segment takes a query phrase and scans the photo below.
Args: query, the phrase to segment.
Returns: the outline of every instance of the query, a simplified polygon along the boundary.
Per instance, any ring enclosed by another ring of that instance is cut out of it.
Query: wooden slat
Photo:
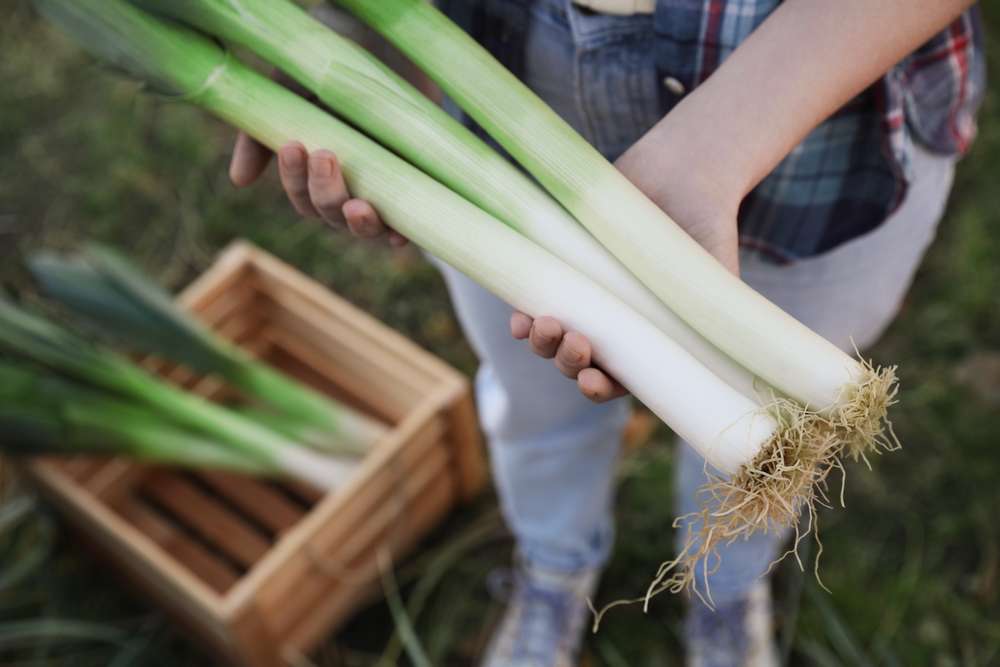
[[[286,643],[304,653],[310,652],[325,638],[347,620],[363,601],[379,596],[381,585],[378,567],[378,549],[369,547],[358,551],[349,564],[352,569],[352,579],[343,582],[343,587],[334,595],[323,596],[289,629],[285,639]],[[433,528],[447,512],[454,502],[454,493],[452,488],[446,485],[436,486],[432,484],[410,507],[412,517],[400,531],[383,536],[388,544],[387,548],[396,561],[403,558],[429,530]],[[353,550],[345,545],[345,551]]]
[[[217,471],[201,471],[197,475],[221,496],[224,497],[241,511],[277,535],[294,526],[305,513],[303,509],[290,501],[283,495],[264,482],[250,477]]]
[[[194,485],[177,475],[161,473],[154,476],[142,487],[141,493],[168,510],[187,526],[236,562],[248,568],[261,559],[270,547],[268,541],[247,525],[245,521]]]
[[[450,447],[454,451],[455,473],[462,499],[467,502],[477,496],[487,483],[487,469],[483,444],[474,403],[468,382],[464,378],[454,383],[448,414],[450,421],[450,427],[447,439]]]
[[[217,295],[215,299],[211,302],[191,311],[198,319],[211,328],[217,330],[227,325],[234,319],[242,317],[247,313],[258,310],[254,306],[258,293],[254,274],[248,271],[241,282],[232,286],[226,291]]]
[[[405,414],[406,408],[395,409],[380,402],[372,402],[351,392],[335,379],[321,373],[290,351],[274,342],[275,337],[269,332],[264,332],[271,344],[267,353],[266,362],[287,375],[342,404],[385,424],[396,423]]]
[[[409,440],[408,444],[395,456],[383,463],[369,482],[351,494],[350,500],[337,515],[315,533],[311,541],[300,546],[298,558],[288,557],[280,571],[258,590],[257,597],[263,608],[280,612],[288,596],[288,591],[300,579],[308,576],[309,567],[308,559],[303,557],[306,551],[321,552],[334,548],[384,503],[391,503],[398,508],[397,500],[406,495],[400,489],[410,483],[409,473],[417,468],[425,458],[436,460],[435,449],[446,459],[447,455],[440,443],[443,425],[438,423],[432,428],[427,428]],[[448,486],[454,485],[447,475],[443,474],[439,483]]]
[[[357,558],[365,553],[371,558],[379,547],[393,545],[406,535],[413,525],[423,519],[419,500],[433,490],[449,500],[455,498],[455,488],[449,483],[440,483],[449,464],[447,455],[443,448],[436,448],[416,467],[406,471],[393,488],[353,522],[343,524],[338,540],[332,544],[310,545],[302,556],[311,575],[299,578],[296,585],[284,591],[281,599],[271,599],[262,589],[259,601],[269,623],[281,636],[290,631],[304,619],[322,598],[341,595],[341,588],[359,580]]]
[[[206,309],[218,297],[239,284],[246,284],[255,271],[250,264],[253,254],[253,247],[245,241],[234,241],[223,250],[208,269],[182,291],[177,299],[181,305],[195,312]]]
[[[222,325],[214,330],[219,336],[238,345],[256,338],[259,331],[266,325],[268,318],[264,312],[254,307],[253,303],[248,303],[243,310],[233,314]]]
[[[220,598],[207,584],[179,564],[156,543],[122,518],[115,511],[80,488],[59,470],[42,462],[29,465],[27,470],[44,494],[50,500],[105,553],[124,571],[167,604],[213,632],[219,629],[223,611]]]
[[[79,484],[86,485],[87,481],[101,470],[108,462],[108,458],[104,457],[93,457],[75,456],[63,460],[60,465],[61,469],[65,471],[67,475],[74,479]]]
[[[259,283],[263,289],[279,286],[293,291],[328,318],[349,323],[354,331],[353,336],[369,341],[369,345],[391,351],[403,364],[416,367],[436,379],[449,379],[461,376],[458,372],[411,341],[370,315],[361,311],[320,284],[277,258],[253,246],[247,246],[243,251],[257,273]]]
[[[229,589],[238,579],[239,573],[225,562],[203,546],[186,535],[161,514],[138,498],[129,498],[127,502],[123,502],[116,508],[119,513],[172,556],[182,565],[188,568],[202,580],[216,591],[222,593]]]
[[[291,479],[281,481],[281,485],[292,495],[303,502],[306,506],[310,508],[323,500],[328,494],[328,492],[318,489],[314,486],[303,481]]]
[[[438,379],[412,363],[410,359],[395,349],[375,345],[369,340],[359,336],[353,321],[330,318],[319,311],[296,291],[274,284],[268,284],[262,290],[262,300],[271,302],[272,322],[285,322],[284,326],[278,328],[284,332],[309,341],[323,351],[330,345],[346,349],[354,355],[360,355],[371,368],[379,373],[379,377],[383,374],[395,384],[401,384],[408,388],[418,390],[437,384]],[[348,361],[339,357],[336,361]]]
[[[284,641],[272,633],[263,621],[262,616],[256,607],[248,607],[241,616],[229,620],[228,627],[233,639],[234,651],[237,657],[239,667],[288,667],[289,663],[283,659]]]
[[[308,352],[309,348],[321,351],[321,356],[329,360],[323,366],[322,373],[349,392],[356,395],[367,403],[382,405],[391,410],[394,421],[419,401],[426,392],[433,389],[435,385],[428,383],[420,384],[412,378],[403,379],[408,374],[386,369],[390,362],[380,350],[351,344],[345,336],[335,331],[335,327],[321,322],[308,322],[297,313],[283,307],[274,311],[271,321],[272,325],[272,339],[283,348],[289,350],[295,358],[308,360],[316,356]]]
[[[146,478],[152,471],[153,467],[122,458],[114,458],[96,474],[88,480],[85,486],[87,490],[106,504],[112,505],[128,494]]]
[[[303,575],[303,570],[291,567],[295,556],[320,535],[335,528],[339,523],[342,513],[356,507],[373,482],[380,477],[383,469],[399,456],[401,451],[410,447],[416,438],[425,436],[430,432],[436,439],[443,430],[442,419],[437,416],[442,410],[440,394],[431,394],[422,406],[412,412],[363,462],[361,466],[346,485],[336,493],[327,495],[302,521],[285,535],[265,557],[226,596],[227,614],[234,618],[246,607],[252,604],[264,586],[279,588]]]

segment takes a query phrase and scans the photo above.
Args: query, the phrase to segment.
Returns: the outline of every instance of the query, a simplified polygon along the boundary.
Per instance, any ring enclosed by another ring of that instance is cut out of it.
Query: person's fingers
[[[359,199],[350,199],[341,207],[348,227],[352,233],[361,238],[374,238],[380,236],[388,230],[375,210],[369,202]]]
[[[237,136],[229,170],[230,181],[237,187],[245,187],[250,185],[258,179],[268,166],[273,154],[270,150],[241,131]]]
[[[303,145],[299,143],[290,143],[280,149],[278,155],[280,177],[284,189],[292,205],[301,216],[314,218],[319,217],[319,213],[313,205],[310,198],[309,183],[308,153]]]
[[[510,320],[510,329],[512,337],[518,340],[523,340],[527,339],[530,333],[533,321],[531,317],[520,311],[516,311],[512,313]]]
[[[395,248],[400,248],[407,245],[409,241],[406,237],[390,228],[388,234],[388,241],[390,245]]]
[[[336,228],[342,228],[345,222],[343,207],[351,197],[338,161],[332,152],[325,150],[318,150],[311,154],[308,161],[308,177],[307,181],[310,200],[322,219],[328,224]]]
[[[563,336],[562,326],[552,317],[539,317],[534,320],[529,336],[529,342],[533,351],[539,356],[550,359],[554,356]]]
[[[576,379],[581,371],[589,367],[591,363],[591,347],[589,342],[581,333],[570,331],[565,334],[557,350],[554,361],[556,367],[563,375],[571,379]]]
[[[624,387],[597,368],[591,367],[581,371],[577,377],[577,384],[580,391],[587,398],[596,403],[601,403],[623,396],[627,393]]]

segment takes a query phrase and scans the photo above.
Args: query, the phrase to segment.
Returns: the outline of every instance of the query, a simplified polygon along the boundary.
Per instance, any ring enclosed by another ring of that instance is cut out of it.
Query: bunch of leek
[[[97,392],[85,385],[61,378],[42,375],[37,369],[20,364],[0,361],[0,430],[3,434],[0,451],[13,456],[33,456],[53,454],[88,454],[122,455],[153,462],[194,467],[216,468],[256,474],[274,473],[276,468],[260,458],[247,456],[214,441],[165,421],[158,413],[146,407],[125,403],[117,397]]]
[[[69,308],[73,313],[97,326],[102,334],[113,337],[137,352],[152,354],[184,365],[198,372],[218,375],[250,399],[273,411],[270,424],[290,437],[324,451],[343,454],[363,454],[386,431],[381,425],[253,359],[245,351],[220,337],[176,306],[170,296],[121,256],[107,248],[91,244],[77,257],[65,258],[49,253],[39,253],[30,260],[31,271],[46,294]]]
[[[0,361],[0,424],[6,427],[2,448],[35,454],[61,449],[75,451],[109,450],[161,461],[189,465],[211,465],[250,472],[266,472],[297,477],[324,489],[343,485],[354,467],[351,463],[321,455],[237,413],[168,384],[136,366],[133,362],[0,298],[0,351],[9,361]]]
[[[336,150],[352,193],[371,201],[390,225],[529,315],[551,315],[591,339],[596,362],[617,378],[729,479],[712,486],[723,506],[706,524],[713,538],[702,540],[694,555],[703,556],[714,542],[795,520],[801,505],[810,503],[844,450],[860,455],[881,441],[882,421],[895,384],[890,371],[877,372],[841,353],[731,276],[479,46],[422,0],[341,0],[343,4],[390,39],[424,69],[546,188],[559,205],[365,52],[329,32],[284,0],[134,0],[210,33],[249,46],[312,89],[333,110],[398,153],[392,153],[358,131],[241,65],[213,42],[189,30],[159,20],[119,0],[35,0],[46,12],[91,50],[169,94],[202,107],[273,148],[298,139],[308,147]],[[761,406],[761,388],[770,404]],[[576,226],[575,217],[594,237]]]

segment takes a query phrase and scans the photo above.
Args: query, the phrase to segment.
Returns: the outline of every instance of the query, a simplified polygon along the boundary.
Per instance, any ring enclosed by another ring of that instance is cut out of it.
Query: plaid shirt
[[[741,245],[779,264],[817,255],[875,229],[901,204],[910,182],[910,156],[914,141],[941,155],[960,155],[970,146],[976,131],[975,115],[983,93],[986,75],[979,8],[973,8],[933,38],[809,134],[742,203],[739,216]],[[659,78],[672,77],[688,91],[705,81],[734,50],[777,7],[781,0],[659,0],[653,18],[655,60]],[[515,6],[530,6],[535,0],[440,0],[439,4],[518,75],[524,71],[523,56],[511,42],[520,30],[507,24]],[[679,97],[667,91],[661,93],[661,112],[666,114]],[[482,6],[508,3],[506,11],[486,15]]]

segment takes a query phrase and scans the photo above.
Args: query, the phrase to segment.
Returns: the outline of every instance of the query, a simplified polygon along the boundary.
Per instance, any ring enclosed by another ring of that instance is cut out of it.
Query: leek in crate
[[[94,346],[84,339],[0,298],[0,353],[36,367],[33,373],[16,373],[8,368],[0,406],[12,417],[51,398],[51,388],[31,381],[48,371],[85,386],[91,391],[70,396],[52,410],[67,423],[80,426],[99,418],[100,412],[91,414],[84,407],[90,399],[109,415],[108,422],[120,419],[134,423],[137,414],[152,415],[157,421],[149,422],[149,428],[155,430],[157,422],[166,422],[191,433],[196,443],[211,440],[228,449],[234,458],[246,459],[245,469],[264,469],[297,477],[324,489],[338,488],[347,480],[354,468],[352,464],[316,453],[237,413],[165,383],[137,366],[133,362],[106,349]],[[173,427],[168,426],[163,437],[180,443],[180,438],[172,438]],[[121,412],[111,414],[114,404],[121,405]],[[140,412],[129,411],[128,405],[137,405]],[[147,445],[154,448],[164,440],[158,440]],[[26,430],[37,436],[40,431],[36,428]]]
[[[205,32],[246,47],[286,72],[338,114],[448,187],[545,248],[610,291],[674,339],[712,371],[748,397],[771,395],[761,382],[705,340],[665,306],[559,205],[516,167],[364,49],[327,28],[288,0],[134,0],[135,4],[185,22]]]
[[[3,434],[0,451],[13,456],[33,456],[55,454],[77,455],[82,454],[122,455],[152,462],[192,467],[221,469],[254,474],[281,473],[280,469],[259,458],[251,457],[199,434],[193,433],[167,421],[154,410],[125,402],[120,398],[68,380],[46,376],[37,369],[0,361],[0,430]]]
[[[212,332],[176,306],[169,295],[118,254],[106,248],[91,244],[80,256],[68,259],[49,253],[39,253],[30,260],[31,271],[47,295],[69,307],[75,314],[97,325],[102,333],[113,337],[137,351],[155,355],[185,365],[198,372],[217,374],[249,398],[274,412],[269,418],[263,408],[258,412],[273,427],[291,437],[323,451],[344,454],[364,454],[385,431],[383,426],[251,358],[246,352]]]

